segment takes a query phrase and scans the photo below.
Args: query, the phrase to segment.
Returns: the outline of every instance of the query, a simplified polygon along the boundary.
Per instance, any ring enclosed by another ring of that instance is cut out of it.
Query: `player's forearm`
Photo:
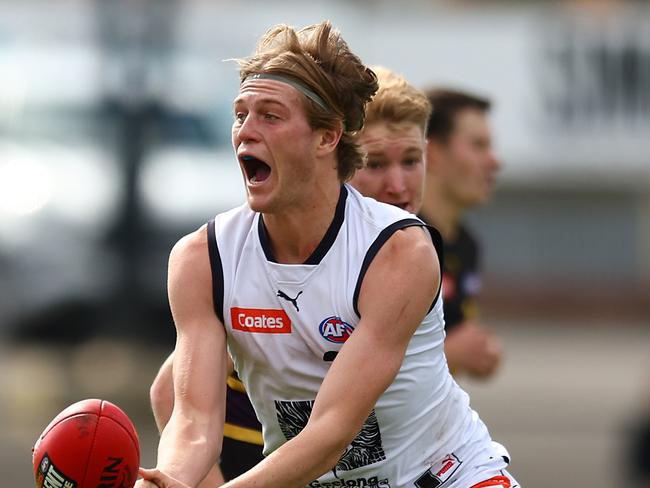
[[[325,429],[320,429],[316,424],[307,427],[297,436],[286,443],[256,466],[234,480],[226,484],[223,488],[302,488],[334,467],[354,435],[342,436],[330,427],[329,432]]]
[[[221,442],[217,442],[217,437],[221,438],[215,426],[183,418],[177,418],[173,416],[163,431],[159,445],[157,468],[178,480],[192,487],[196,486],[207,474],[210,468],[219,458]]]

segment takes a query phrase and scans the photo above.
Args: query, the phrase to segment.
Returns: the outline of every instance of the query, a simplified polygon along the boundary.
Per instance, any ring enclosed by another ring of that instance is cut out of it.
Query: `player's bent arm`
[[[347,447],[358,433],[379,397],[393,381],[401,366],[406,348],[414,332],[428,311],[438,288],[440,274],[437,256],[429,239],[420,228],[409,228],[395,233],[377,254],[365,276],[358,302],[361,320],[331,366],[318,393],[309,421],[301,433],[286,443],[251,470],[224,486],[231,488],[253,487],[278,488],[303,487],[335,466]]]
[[[207,246],[206,228],[204,227],[178,242],[170,254],[168,288],[170,305],[176,328],[177,338],[174,355],[173,377],[174,385],[174,406],[171,417],[162,433],[158,451],[157,469],[192,487],[196,486],[216,461],[220,453],[225,411],[226,360],[227,356],[225,330],[214,312],[212,293],[212,279]]]
[[[419,227],[411,227],[397,232],[390,238],[379,252],[368,269],[361,288],[358,304],[361,319],[355,330],[339,353],[319,391],[308,425],[312,423],[322,431],[331,430],[334,419],[344,419],[340,424],[348,434],[343,449],[356,436],[379,397],[393,381],[402,364],[406,349],[413,334],[428,312],[435,297],[440,283],[440,269],[436,252],[426,231]],[[339,401],[346,396],[346,402]]]

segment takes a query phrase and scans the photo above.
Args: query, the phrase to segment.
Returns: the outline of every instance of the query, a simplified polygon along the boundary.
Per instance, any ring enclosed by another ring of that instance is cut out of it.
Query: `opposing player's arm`
[[[428,311],[438,288],[440,274],[437,256],[429,238],[421,228],[413,227],[396,232],[384,245],[372,262],[363,281],[358,303],[361,320],[333,363],[318,393],[309,421],[300,434],[286,443],[251,470],[224,486],[231,487],[302,487],[334,467],[346,448],[358,433],[379,397],[392,382],[399,370],[410,338]]]
[[[488,378],[496,372],[502,353],[500,344],[493,332],[477,322],[470,320],[465,320],[452,328],[447,334],[445,341],[445,353],[450,371],[455,375],[462,374],[467,374],[475,378]]]
[[[158,469],[190,486],[196,486],[216,461],[220,452],[225,410],[225,390],[227,363],[225,331],[214,311],[212,293],[212,280],[207,243],[206,228],[204,227],[179,241],[171,252],[169,263],[168,291],[170,305],[177,333],[173,370],[174,390],[174,406],[171,418],[162,433],[158,453]]]

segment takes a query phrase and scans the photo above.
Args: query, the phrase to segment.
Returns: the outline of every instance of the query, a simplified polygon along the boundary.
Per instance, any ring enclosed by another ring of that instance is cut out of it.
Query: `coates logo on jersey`
[[[285,311],[280,309],[258,309],[233,307],[231,310],[231,321],[233,329],[245,332],[258,333],[282,334],[291,333],[291,321]]]
[[[354,330],[354,327],[336,316],[332,316],[325,319],[320,323],[319,328],[320,334],[328,341],[335,343],[344,343],[350,336]]]

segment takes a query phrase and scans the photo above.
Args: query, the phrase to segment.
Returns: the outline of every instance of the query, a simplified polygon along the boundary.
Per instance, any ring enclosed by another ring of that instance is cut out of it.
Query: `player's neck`
[[[286,212],[263,215],[264,222],[273,254],[277,263],[292,264],[304,263],[309,258],[319,245],[333,221],[340,193],[340,182],[337,181],[335,185],[326,185],[311,192],[309,199]]]
[[[440,196],[441,193],[431,187],[430,191],[425,192],[423,204],[419,213],[424,219],[435,227],[441,234],[444,240],[451,241],[455,239],[458,233],[464,211],[459,207],[448,200]]]

